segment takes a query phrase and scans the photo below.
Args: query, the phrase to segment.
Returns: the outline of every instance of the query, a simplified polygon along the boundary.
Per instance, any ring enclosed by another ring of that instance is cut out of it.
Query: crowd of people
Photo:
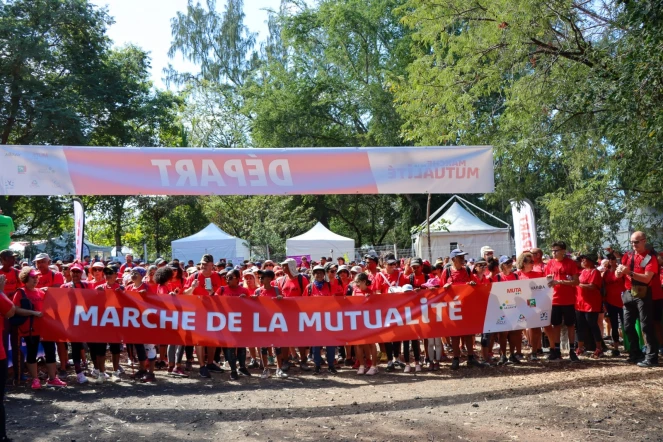
[[[98,261],[52,262],[48,254],[38,254],[32,263],[17,263],[15,253],[9,250],[0,251],[0,314],[13,317],[5,327],[5,336],[10,335],[15,378],[19,383],[23,377],[34,390],[49,387],[66,387],[72,368],[77,383],[117,381],[128,378],[120,362],[123,353],[137,368],[132,377],[142,382],[154,382],[159,369],[174,377],[189,377],[196,362],[198,376],[206,378],[229,369],[231,381],[252,374],[250,369],[259,369],[261,377],[287,378],[292,367],[319,374],[325,366],[328,373],[335,374],[340,367],[353,368],[358,375],[376,375],[381,364],[386,372],[406,372],[437,371],[447,362],[452,370],[458,369],[463,358],[469,368],[533,363],[544,357],[549,362],[561,361],[561,331],[563,327],[570,344],[568,359],[577,363],[580,357],[598,358],[619,356],[623,338],[630,344],[628,361],[642,367],[652,367],[658,364],[659,343],[663,343],[663,277],[660,270],[663,258],[649,247],[643,232],[635,232],[630,240],[633,250],[623,254],[609,250],[601,260],[596,254],[571,255],[562,241],[550,244],[550,258],[536,247],[515,257],[498,256],[489,245],[482,248],[480,257],[469,260],[466,253],[458,249],[432,263],[419,258],[397,259],[392,255],[367,254],[362,261],[346,263],[344,258],[322,258],[311,262],[303,256],[299,262],[291,258],[279,263],[268,260],[257,262],[245,261],[236,265],[204,254],[199,263],[157,260],[152,264],[136,262],[130,254],[123,265]],[[167,296],[299,297],[304,296],[373,296],[461,284],[473,285],[545,277],[553,288],[551,324],[543,329],[518,330],[474,336],[444,336],[401,342],[380,342],[360,346],[293,348],[224,348],[176,345],[126,345],[119,343],[54,342],[41,333],[39,320],[44,297],[50,287],[80,288],[138,292]],[[38,352],[41,345],[46,372],[39,374]],[[638,318],[646,345],[641,348],[635,324]],[[2,348],[0,374],[7,373],[6,357]],[[25,342],[25,355],[20,355],[20,338]],[[112,357],[107,367],[107,351]]]

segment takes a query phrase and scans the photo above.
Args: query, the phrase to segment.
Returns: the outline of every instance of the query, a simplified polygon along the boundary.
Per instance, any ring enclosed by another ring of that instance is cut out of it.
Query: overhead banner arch
[[[430,147],[222,149],[204,148],[130,148],[108,147],[18,146],[0,146],[0,195],[274,195],[297,194],[363,194],[488,193],[494,190],[493,156],[491,146]]]

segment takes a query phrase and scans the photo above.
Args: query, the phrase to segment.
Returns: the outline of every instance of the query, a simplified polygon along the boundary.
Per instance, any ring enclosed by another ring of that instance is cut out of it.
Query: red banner
[[[447,289],[424,290],[407,294],[388,294],[365,297],[323,297],[274,299],[256,298],[141,295],[129,292],[123,294],[109,291],[70,289],[49,289],[45,299],[41,321],[42,336],[49,340],[77,342],[116,342],[148,344],[199,345],[230,347],[286,347],[374,343],[482,333],[490,289],[489,285],[475,287],[457,286]]]

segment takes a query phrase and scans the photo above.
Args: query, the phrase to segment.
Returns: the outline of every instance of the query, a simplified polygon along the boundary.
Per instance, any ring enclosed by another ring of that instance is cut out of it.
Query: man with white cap
[[[293,258],[288,258],[280,264],[285,274],[277,280],[276,284],[284,297],[299,297],[304,296],[306,288],[309,284],[308,279],[297,271],[297,263]],[[310,368],[306,365],[308,351],[308,347],[299,347],[300,357],[300,369],[304,371],[310,371]],[[286,371],[289,367],[289,363],[285,362],[282,369]],[[295,352],[292,350],[291,354]]]

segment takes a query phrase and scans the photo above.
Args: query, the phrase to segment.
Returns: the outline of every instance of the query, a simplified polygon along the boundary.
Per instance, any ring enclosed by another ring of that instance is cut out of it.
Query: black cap
[[[368,254],[364,256],[365,261],[366,260],[372,260],[377,263],[379,260],[378,256],[374,255]]]
[[[271,270],[260,270],[256,273],[258,273],[258,275],[263,276],[274,279],[275,277],[275,273]]]
[[[18,256],[15,252],[9,249],[5,249],[5,250],[0,251],[0,258],[7,258],[13,256],[15,257]]]

